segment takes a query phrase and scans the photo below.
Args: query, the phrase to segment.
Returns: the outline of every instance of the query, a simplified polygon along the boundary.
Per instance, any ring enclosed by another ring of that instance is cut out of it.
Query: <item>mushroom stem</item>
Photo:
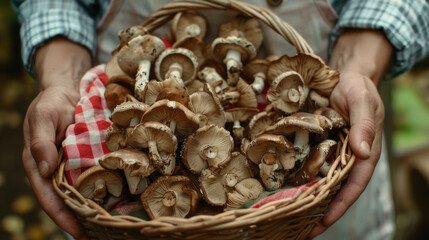
[[[129,166],[128,166],[124,168],[124,173],[126,180],[127,181],[129,190],[131,194],[141,194],[149,185],[148,179],[145,177],[141,177],[143,176],[133,174],[133,169]]]
[[[277,160],[276,158],[277,158],[275,153],[267,152],[263,155],[262,162],[267,165],[272,165],[276,164]]]
[[[202,145],[200,149],[200,156],[208,162],[209,166],[213,166],[217,164],[214,163],[214,161],[218,154],[218,149],[217,147],[206,144],[204,145]]]
[[[163,196],[162,200],[162,204],[166,207],[170,208],[175,206],[176,204],[176,199],[177,197],[175,192],[173,191],[167,191]]]
[[[226,173],[225,180],[225,185],[232,188],[233,187],[238,183],[238,176],[236,174],[232,173],[228,173],[227,175]]]
[[[289,89],[287,89],[282,91],[281,94],[281,98],[286,102],[294,102],[294,103],[298,102],[300,98],[300,94],[298,90],[293,88]]]
[[[176,127],[177,124],[175,120],[171,120],[170,123],[169,127],[170,127],[171,130],[174,134]]]
[[[238,120],[234,121],[233,130],[234,137],[238,140],[241,140],[244,136],[244,128],[241,126],[240,121],[236,121]]]
[[[134,90],[136,98],[141,101],[143,96],[143,92],[146,85],[149,81],[149,75],[151,64],[152,63],[148,60],[144,60],[140,61],[138,69],[136,76],[136,80]]]
[[[192,36],[196,36],[200,35],[201,31],[201,29],[198,24],[192,23],[194,24],[190,24],[186,27],[185,32],[190,35]]]
[[[148,144],[148,146],[150,158],[157,169],[162,167],[164,165],[160,155],[158,151],[158,149],[155,141],[149,141]]]
[[[104,179],[97,179],[94,184],[94,191],[93,196],[94,200],[99,201],[100,201],[107,195],[106,188],[106,183]]]
[[[135,117],[131,119],[129,125],[129,127],[134,127],[138,124],[140,123],[140,118],[136,117]]]
[[[255,93],[260,94],[264,88],[265,84],[265,80],[266,76],[263,72],[259,72],[254,75],[254,80],[251,86],[255,92]]]
[[[230,49],[228,51],[224,60],[225,65],[226,63],[227,71],[227,81],[229,85],[235,86],[237,83],[239,79],[239,73],[240,75],[242,69],[241,56],[240,52],[236,50]]]
[[[174,62],[176,63],[172,63],[169,67],[169,69],[166,74],[165,78],[172,78],[176,80],[183,89],[185,86],[185,85],[182,79],[183,67],[180,63]]]
[[[296,159],[300,161],[301,161],[309,154],[310,150],[309,143],[308,145],[309,139],[309,135],[308,131],[302,130],[297,130],[295,134],[294,144],[294,148],[296,153]]]

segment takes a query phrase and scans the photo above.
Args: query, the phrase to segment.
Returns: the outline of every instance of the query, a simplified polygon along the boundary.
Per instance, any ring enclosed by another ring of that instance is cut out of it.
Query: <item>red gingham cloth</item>
[[[104,64],[95,67],[88,71],[83,77],[80,84],[80,90],[81,98],[76,107],[75,112],[75,123],[70,125],[66,131],[66,137],[62,144],[66,159],[66,164],[65,168],[67,179],[70,185],[74,185],[78,176],[88,168],[98,164],[98,159],[109,152],[105,144],[104,135],[105,131],[112,123],[110,119],[111,112],[108,108],[104,96],[105,86],[108,76],[104,73],[105,65]]]

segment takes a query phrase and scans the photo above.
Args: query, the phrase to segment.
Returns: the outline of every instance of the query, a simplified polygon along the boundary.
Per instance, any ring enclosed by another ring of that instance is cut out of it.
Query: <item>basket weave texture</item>
[[[72,210],[81,223],[87,235],[92,239],[224,239],[304,239],[319,220],[323,217],[334,194],[340,189],[342,180],[346,178],[354,162],[355,158],[348,145],[348,132],[346,128],[339,135],[335,160],[327,176],[323,178],[297,197],[277,200],[264,205],[259,208],[233,210],[214,215],[199,215],[189,218],[162,217],[149,221],[130,216],[113,216],[93,201],[85,198],[72,186],[68,184],[65,174],[65,158],[63,152],[59,151],[59,166],[52,180],[53,187],[59,195]],[[292,27],[268,10],[250,4],[237,1],[217,0],[202,1],[184,0],[170,3],[164,6],[151,15],[142,25],[150,32],[171,20],[175,14],[182,11],[210,9],[223,10],[231,10],[255,18],[259,20],[274,30],[301,53],[314,53],[309,45]]]

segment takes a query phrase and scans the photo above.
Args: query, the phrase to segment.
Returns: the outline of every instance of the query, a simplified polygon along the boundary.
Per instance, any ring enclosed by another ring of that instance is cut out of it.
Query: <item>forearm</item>
[[[330,60],[330,66],[340,72],[353,72],[365,76],[374,81],[376,87],[390,64],[392,57],[393,47],[381,31],[373,30],[349,30],[340,36],[335,45]]]
[[[36,74],[40,85],[40,89],[43,90],[49,87],[58,86],[63,86],[78,91],[79,82],[84,73],[91,68],[91,55],[88,49],[81,45],[61,37],[57,37],[50,40],[36,51],[35,64]]]

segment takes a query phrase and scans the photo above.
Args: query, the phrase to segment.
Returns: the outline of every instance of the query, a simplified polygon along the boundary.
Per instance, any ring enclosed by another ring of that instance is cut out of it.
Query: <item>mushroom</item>
[[[134,79],[126,75],[121,75],[117,76],[113,76],[109,78],[106,82],[105,87],[104,97],[105,97],[107,105],[110,110],[112,110],[118,105],[125,101],[127,95],[133,95],[133,92],[135,81]]]
[[[162,52],[158,57],[155,63],[155,69],[154,67],[156,78],[161,81],[167,78],[173,78],[178,82],[181,87],[185,87],[185,85],[195,79],[196,75],[196,71],[198,66],[198,62],[196,57],[193,52],[187,49],[183,48],[169,48]]]
[[[248,125],[248,139],[253,140],[264,131],[267,127],[271,126],[275,123],[276,123],[279,117],[275,112],[267,112],[263,111],[265,112],[260,112],[253,116],[250,121]]]
[[[237,101],[234,105],[238,107],[240,107],[257,108],[258,106],[257,98],[255,93],[250,85],[246,83],[241,77],[236,86],[236,90],[239,94],[239,97]]]
[[[268,60],[262,58],[258,58],[249,62],[244,66],[243,71],[244,76],[248,79],[254,81],[251,85],[252,89],[254,90],[256,94],[260,94],[264,88],[265,86],[265,81],[268,67],[270,63]]]
[[[172,78],[167,78],[166,80],[160,81],[152,80],[148,82],[142,94],[142,102],[151,106],[152,105],[157,101],[158,96],[163,89],[168,88],[176,87],[180,87],[179,83],[174,79]]]
[[[147,110],[143,115],[140,122],[156,121],[168,126],[174,134],[177,137],[178,141],[182,141],[188,136],[195,132],[200,126],[206,124],[200,114],[196,114],[191,111],[187,108],[181,104],[175,101],[170,101],[165,99],[156,102],[149,108]]]
[[[338,112],[333,109],[329,107],[325,107],[317,109],[312,113],[315,114],[322,115],[326,117],[332,122],[333,128],[340,129],[341,129],[347,126],[347,122],[346,121]]]
[[[141,118],[144,113],[149,107],[149,106],[141,102],[136,102],[130,101],[132,102],[124,102],[116,106],[112,113],[111,117],[113,122],[123,128],[132,127],[133,127],[139,123]]]
[[[201,40],[193,36],[187,36],[175,42],[172,46],[172,48],[184,48],[189,50],[193,52],[197,59],[198,65],[199,66],[201,66],[205,61],[206,60],[204,55],[205,43]]]
[[[237,15],[233,20],[220,26],[219,36],[224,38],[232,36],[245,39],[251,43],[257,50],[261,45],[263,40],[263,36],[261,28],[258,20],[254,18],[248,16],[242,15]]]
[[[179,86],[175,86],[173,87],[168,87],[161,89],[156,99],[156,101],[162,100],[163,99],[167,99],[171,101],[175,101],[182,104],[183,105],[188,108],[189,108],[189,102],[190,98],[188,92],[183,88]]]
[[[330,139],[326,139],[317,145],[312,151],[309,156],[304,162],[301,168],[294,174],[292,178],[288,179],[287,181],[295,185],[301,185],[306,183],[315,178],[318,174],[322,166],[327,159],[331,156],[335,149],[337,142]]]
[[[154,182],[142,193],[140,197],[142,204],[148,215],[151,219],[164,216],[177,217],[182,218],[191,216],[195,210],[199,199],[197,192],[188,186],[190,183],[190,178],[183,176],[161,176]]]
[[[105,155],[98,160],[99,164],[104,168],[111,170],[119,169],[123,171],[127,181],[129,190],[131,194],[140,194],[149,186],[149,181],[146,177],[156,170],[151,164],[149,159],[146,153],[133,149],[126,148],[128,149],[121,149],[114,152],[111,152]]]
[[[294,133],[294,147],[296,154],[296,159],[299,163],[303,162],[308,155],[310,151],[309,138],[310,133],[320,134],[324,134],[325,131],[332,129],[332,125],[331,121],[327,118],[321,115],[317,115],[303,112],[299,112],[292,115],[285,117],[277,122],[277,123],[265,129],[264,133],[279,134],[289,136]]]
[[[203,81],[212,85],[212,86],[216,84],[215,91],[217,93],[219,93],[224,90],[230,86],[228,84],[221,75],[217,72],[215,68],[206,66],[201,70],[198,73],[198,78]]]
[[[295,166],[295,154],[292,143],[287,140],[284,136],[280,135],[266,134],[262,134],[250,142],[247,148],[246,155],[248,159],[254,163],[259,165],[261,179],[265,187],[269,190],[274,190],[278,189],[283,185],[286,172],[293,169]]]
[[[173,173],[175,166],[175,152],[177,148],[177,140],[173,133],[171,129],[162,123],[156,122],[147,121],[139,124],[133,130],[128,138],[127,143],[130,146],[134,148],[141,148],[149,150],[149,157],[157,170],[164,175],[170,175]]]
[[[104,137],[107,149],[112,152],[125,148],[127,145],[126,140],[127,142],[127,131],[123,128],[114,123],[113,123],[106,129]]]
[[[277,60],[271,62],[267,75],[267,79],[274,79],[281,74],[286,71],[296,71],[301,75],[305,85],[307,86],[309,90],[314,90],[322,96],[329,97],[332,91],[336,85],[339,79],[339,75],[338,71],[330,69],[320,58],[313,54],[305,53],[299,53],[295,56],[291,57],[284,55]]]
[[[198,79],[195,79],[186,85],[186,89],[189,95],[190,95],[196,92],[203,91],[204,83]]]
[[[182,160],[186,167],[193,173],[198,174],[204,169],[209,167],[216,168],[220,168],[228,162],[231,156],[231,153],[234,147],[234,143],[230,133],[223,128],[222,128],[212,124],[200,128],[192,135],[187,138],[183,145],[182,152],[181,151]]]
[[[232,157],[225,166],[218,171],[209,168],[202,170],[200,177],[200,184],[204,199],[210,204],[214,206],[224,206],[227,201],[227,192],[231,190],[236,184],[244,179],[252,177],[252,173],[245,156],[237,152],[232,153]]]
[[[267,93],[267,100],[271,102],[275,110],[276,110],[282,114],[290,115],[303,109],[304,108],[308,93],[308,89],[307,89],[301,76],[298,72],[292,71],[283,71],[280,75],[276,75]],[[270,66],[268,72],[273,71],[274,67]]]
[[[231,192],[227,193],[227,200],[226,205],[224,211],[227,211],[237,209],[241,207],[244,203],[248,201],[257,199],[264,191],[265,190],[261,183],[256,179],[254,178],[246,178],[238,183],[234,186],[234,190]]]
[[[224,127],[226,120],[225,111],[224,113],[223,107],[220,102],[214,90],[210,85],[206,83],[203,88],[204,91],[196,92],[190,95],[189,100],[189,108],[192,112],[204,115],[207,117],[209,124],[211,123],[216,125],[220,127]]]
[[[165,46],[162,40],[152,35],[146,34],[148,35],[140,35],[135,37],[131,40],[123,47],[119,51],[117,60],[120,67],[125,73],[136,78],[136,81],[134,89],[134,93],[138,100],[142,100],[142,93],[149,79],[151,64],[164,50]]]
[[[313,90],[312,89],[309,93],[307,100],[307,112],[313,112],[317,109],[321,108],[326,107],[329,105],[329,98],[327,97],[322,96],[315,91]]]
[[[82,196],[86,198],[91,199],[98,203],[103,203],[105,197],[109,194],[116,197],[119,197],[123,191],[124,183],[123,179],[120,173],[112,170],[108,170],[98,165],[89,168],[82,173],[76,180],[75,187]]]
[[[244,136],[244,128],[245,127],[241,126],[241,122],[246,122],[250,120],[253,116],[253,115],[257,114],[259,110],[256,108],[232,108],[226,110],[226,122],[231,123],[233,123],[233,134],[235,139],[239,142],[241,141],[241,140]]]
[[[215,39],[212,44],[212,48],[213,54],[216,60],[222,62],[226,65],[227,73],[227,81],[229,85],[235,86],[239,80],[239,76],[242,70],[242,63],[254,58],[256,55],[256,49],[254,45],[246,39],[232,36],[224,38],[220,37]]]
[[[204,39],[206,33],[207,25],[206,19],[199,15],[193,11],[188,11],[184,12],[178,12],[174,17],[172,21],[171,28],[171,32],[176,41],[180,41],[180,40],[189,36],[195,37],[200,40]]]

